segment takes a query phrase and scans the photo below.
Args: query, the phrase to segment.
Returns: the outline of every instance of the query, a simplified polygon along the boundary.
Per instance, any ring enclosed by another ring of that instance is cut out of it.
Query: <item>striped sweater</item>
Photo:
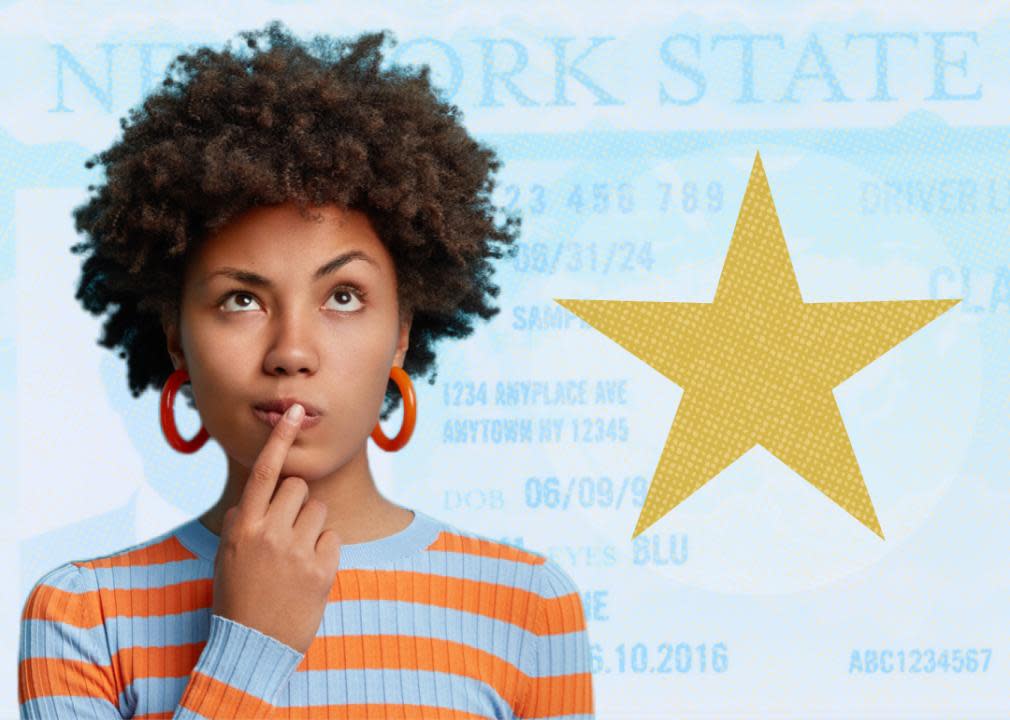
[[[589,641],[582,604],[574,582],[554,561],[539,554],[456,529],[416,509],[410,526],[380,540],[342,546],[340,562],[319,629],[305,654],[255,629],[211,613],[213,562],[220,538],[195,518],[160,536],[107,556],[65,563],[46,573],[30,591],[21,618],[18,675],[19,708],[22,718],[78,719],[357,718],[561,718],[576,720],[594,717]]]

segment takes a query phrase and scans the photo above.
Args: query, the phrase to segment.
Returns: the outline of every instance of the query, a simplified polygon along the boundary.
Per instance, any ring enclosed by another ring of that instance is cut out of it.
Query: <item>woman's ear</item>
[[[174,367],[176,370],[184,366],[184,355],[182,351],[179,334],[178,323],[174,320],[163,314],[161,320],[164,333],[166,337],[166,346]]]
[[[412,323],[412,315],[409,315],[407,318],[401,321],[397,347],[393,364],[402,368],[405,356],[409,346],[409,336]]]

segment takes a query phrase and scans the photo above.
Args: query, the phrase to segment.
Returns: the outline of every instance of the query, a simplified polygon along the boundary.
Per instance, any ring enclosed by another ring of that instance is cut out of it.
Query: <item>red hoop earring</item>
[[[171,446],[176,450],[182,453],[193,453],[199,450],[209,438],[209,433],[201,426],[200,431],[190,440],[185,440],[179,433],[174,421],[174,403],[176,394],[181,385],[190,379],[187,371],[181,368],[174,371],[167,380],[162,390],[160,406],[160,419],[163,432]]]
[[[388,438],[383,432],[378,421],[370,436],[381,449],[388,451],[397,451],[406,445],[412,434],[416,423],[416,398],[413,385],[408,374],[401,367],[393,366],[390,372],[391,379],[397,384],[404,403],[404,417],[400,432],[392,439]]]

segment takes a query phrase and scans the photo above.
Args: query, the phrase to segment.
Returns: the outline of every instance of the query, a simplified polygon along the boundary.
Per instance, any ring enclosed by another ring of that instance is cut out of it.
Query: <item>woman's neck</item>
[[[328,509],[324,527],[335,531],[344,545],[380,539],[406,528],[414,517],[411,511],[390,501],[379,492],[368,468],[367,457],[363,452],[361,457],[349,462],[332,474],[316,478],[307,478],[310,496],[322,501]],[[225,512],[231,507],[238,504],[250,471],[229,459],[229,474],[221,499],[198,519],[212,533],[220,536]],[[283,477],[278,479],[278,489],[283,481]]]

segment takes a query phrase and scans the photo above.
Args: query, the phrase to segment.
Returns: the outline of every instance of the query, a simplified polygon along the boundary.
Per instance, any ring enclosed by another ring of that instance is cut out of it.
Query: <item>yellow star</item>
[[[685,389],[632,537],[636,537],[758,443],[882,538],[884,537],[831,389],[961,301],[957,299],[896,301],[803,303],[760,157],[755,159],[713,303],[554,299],[560,304]]]

